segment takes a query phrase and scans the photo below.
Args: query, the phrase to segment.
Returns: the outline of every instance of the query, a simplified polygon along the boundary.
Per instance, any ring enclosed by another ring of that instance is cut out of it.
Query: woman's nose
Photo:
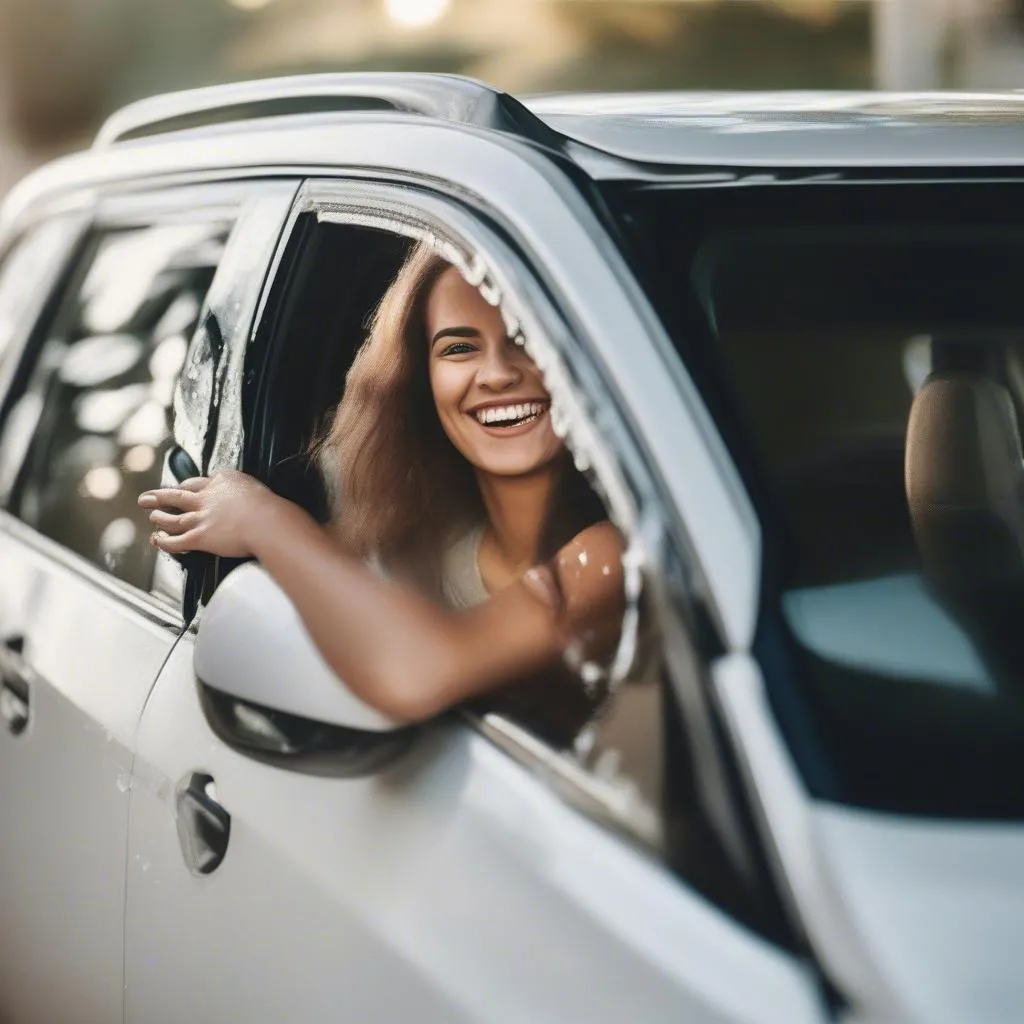
[[[510,351],[508,345],[500,345],[489,350],[477,376],[477,382],[482,386],[494,390],[504,390],[519,383],[522,378],[522,371],[513,357],[514,353]]]

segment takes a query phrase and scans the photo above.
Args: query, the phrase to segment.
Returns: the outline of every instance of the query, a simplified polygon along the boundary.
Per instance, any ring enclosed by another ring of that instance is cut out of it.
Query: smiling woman
[[[153,542],[170,553],[200,550],[231,557],[257,557],[288,593],[328,663],[364,701],[395,718],[417,721],[457,703],[501,690],[505,698],[550,710],[532,717],[536,730],[566,746],[591,715],[601,693],[572,676],[566,664],[607,662],[617,647],[624,605],[620,533],[606,521],[604,507],[574,466],[550,421],[551,400],[540,372],[517,340],[509,337],[500,310],[432,249],[422,245],[410,254],[380,303],[368,337],[351,364],[342,401],[317,450],[334,508],[327,529],[252,478],[232,471],[141,496],[159,530]]]

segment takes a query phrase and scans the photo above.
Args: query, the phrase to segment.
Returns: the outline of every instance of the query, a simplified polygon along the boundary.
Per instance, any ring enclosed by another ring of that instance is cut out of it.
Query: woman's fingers
[[[194,512],[179,514],[172,513],[157,509],[151,512],[149,518],[154,525],[166,532],[179,535],[192,529],[199,525],[200,518],[198,513]]]
[[[201,486],[195,486],[187,488],[183,485],[175,488],[161,488],[143,492],[138,499],[138,503],[141,507],[153,509],[160,508],[174,508],[183,511],[193,511],[199,508],[201,500],[199,493]],[[199,478],[184,482],[188,484],[199,485],[206,482]]]
[[[196,531],[190,531],[176,536],[160,529],[151,535],[151,543],[161,550],[170,554],[181,554],[191,552],[199,546]]]

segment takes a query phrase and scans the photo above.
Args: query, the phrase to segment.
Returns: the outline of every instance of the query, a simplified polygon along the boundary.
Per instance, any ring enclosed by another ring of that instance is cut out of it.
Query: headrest
[[[1024,467],[1017,416],[1008,390],[983,372],[960,371],[933,372],[927,379],[912,403],[907,430],[905,457],[905,486],[914,531],[927,575],[939,583],[954,583],[957,587],[1024,580]]]

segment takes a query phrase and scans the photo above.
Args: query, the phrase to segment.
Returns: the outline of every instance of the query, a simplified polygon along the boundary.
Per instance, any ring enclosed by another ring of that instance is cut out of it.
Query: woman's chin
[[[537,475],[554,469],[561,453],[560,449],[553,452],[547,451],[540,453],[515,453],[509,452],[481,454],[481,458],[472,460],[478,471],[500,477],[525,477]]]

